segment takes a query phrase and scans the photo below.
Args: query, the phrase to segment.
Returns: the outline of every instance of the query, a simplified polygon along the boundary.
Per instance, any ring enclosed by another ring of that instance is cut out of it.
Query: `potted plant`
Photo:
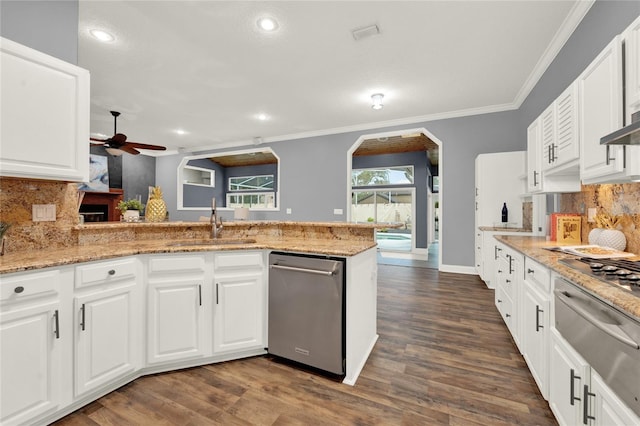
[[[139,220],[140,214],[144,208],[144,204],[140,201],[136,199],[130,199],[126,201],[123,200],[118,203],[117,208],[121,213],[124,220],[128,222],[136,222]]]

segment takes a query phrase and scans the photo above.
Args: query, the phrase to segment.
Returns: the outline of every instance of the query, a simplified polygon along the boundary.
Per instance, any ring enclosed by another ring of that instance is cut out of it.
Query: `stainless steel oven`
[[[577,286],[561,278],[556,278],[554,294],[555,302],[555,326],[560,333],[603,379],[607,384],[636,414],[640,415],[640,321],[616,309]]]

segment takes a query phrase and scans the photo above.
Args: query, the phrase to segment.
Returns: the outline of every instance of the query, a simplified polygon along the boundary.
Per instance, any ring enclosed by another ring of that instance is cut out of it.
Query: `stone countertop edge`
[[[261,250],[265,249],[346,257],[353,256],[377,246],[376,241],[346,241],[311,239],[289,239],[270,239],[262,241],[258,240],[254,243],[223,245],[194,245],[170,246],[177,241],[169,240],[145,240],[122,242],[113,242],[106,244],[81,245],[62,248],[57,248],[11,253],[6,254],[0,258],[0,274],[4,274],[34,270],[51,267],[136,255],[146,254],[221,251],[248,250]]]
[[[532,232],[532,229],[518,228],[501,227],[491,226],[479,226],[478,229],[482,231],[503,232],[517,232],[528,233]]]
[[[290,226],[319,227],[380,229],[391,228],[399,228],[405,225],[402,223],[381,223],[359,222],[343,222],[339,221],[333,222],[314,222],[292,221],[224,221],[222,223],[223,227],[271,226]],[[80,224],[73,226],[73,229],[80,230],[124,228],[147,227],[169,228],[192,227],[200,226],[205,227],[211,226],[210,222],[206,221],[170,221],[168,222],[100,222]]]
[[[557,247],[563,245],[553,241],[547,241],[545,237],[507,236],[494,236],[497,240],[517,251],[551,269],[567,280],[584,289],[604,302],[629,315],[640,321],[640,298],[612,284],[608,284],[577,271],[559,262],[562,258],[579,258],[567,253],[547,250],[543,248]],[[640,256],[636,256],[633,260],[640,260]]]

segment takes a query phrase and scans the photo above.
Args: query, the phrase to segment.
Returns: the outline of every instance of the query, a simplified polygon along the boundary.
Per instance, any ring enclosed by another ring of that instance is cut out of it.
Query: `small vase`
[[[618,230],[610,229],[604,229],[597,239],[597,244],[602,246],[611,248],[617,250],[623,251],[626,247],[626,238],[623,232]]]
[[[597,241],[601,234],[604,230],[603,228],[594,228],[589,232],[588,239],[589,244],[594,245],[598,244]]]
[[[123,217],[124,221],[129,222],[138,222],[139,220],[140,212],[137,210],[128,210],[124,212]]]

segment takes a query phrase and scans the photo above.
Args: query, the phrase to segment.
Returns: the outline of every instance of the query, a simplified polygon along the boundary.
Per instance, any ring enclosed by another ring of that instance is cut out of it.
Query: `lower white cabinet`
[[[498,243],[497,247],[499,251],[495,274],[496,278],[495,300],[495,304],[510,332],[518,348],[522,351],[520,315],[521,305],[522,272],[523,260],[523,256],[503,244]]]
[[[560,426],[584,425],[593,426],[627,426],[640,424],[640,420],[612,391],[598,374],[563,338],[555,328],[551,330],[551,337],[549,405]]]
[[[523,355],[543,397],[548,400],[549,331],[550,327],[550,270],[537,263],[526,256],[524,264],[524,279],[522,287],[522,308],[520,314]]]
[[[164,256],[154,256],[149,259],[148,268],[147,301],[147,363],[156,364],[210,355],[211,314],[210,287],[211,278],[210,273],[211,265],[206,260],[204,254],[191,255],[177,254]]]
[[[63,322],[65,308],[61,302],[59,291],[61,284],[72,285],[73,273],[68,274],[68,279],[57,269],[40,272],[15,274],[0,279],[0,378],[0,425],[28,424],[47,413],[57,410],[62,401],[62,383],[64,372],[62,361],[65,342],[70,342],[70,327]]]
[[[226,352],[265,347],[266,325],[266,280],[265,255],[261,252],[247,252],[243,253],[215,253],[215,265],[214,276],[215,280],[213,346],[214,353]]]

